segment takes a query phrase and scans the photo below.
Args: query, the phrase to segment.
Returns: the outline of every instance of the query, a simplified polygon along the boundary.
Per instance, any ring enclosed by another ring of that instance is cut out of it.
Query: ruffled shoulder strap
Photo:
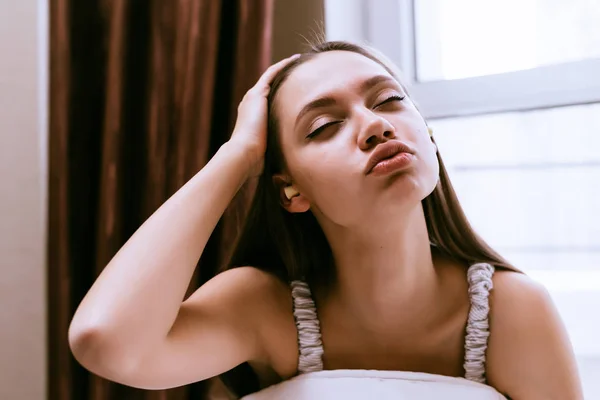
[[[486,263],[479,263],[471,266],[468,270],[467,274],[469,285],[469,295],[471,305],[467,323],[465,346],[465,357],[464,366],[466,379],[477,382],[486,383],[485,372],[486,353],[489,335],[489,293],[493,287],[492,278],[494,271],[494,267]]]
[[[298,371],[299,374],[324,370],[322,358],[323,354],[323,350],[320,327],[316,307],[309,287],[306,282],[296,280],[291,282],[292,295],[293,301],[294,315],[298,333],[299,356]]]

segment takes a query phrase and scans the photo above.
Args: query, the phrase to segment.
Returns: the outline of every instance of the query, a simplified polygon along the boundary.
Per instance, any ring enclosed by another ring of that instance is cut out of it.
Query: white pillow
[[[362,400],[366,399],[389,400],[406,400],[410,399],[429,400],[506,400],[506,398],[490,386],[460,378],[424,373],[393,371],[363,370],[328,370],[303,374],[244,397],[243,400],[269,400],[274,399],[297,400],[331,400],[335,399],[346,400]]]

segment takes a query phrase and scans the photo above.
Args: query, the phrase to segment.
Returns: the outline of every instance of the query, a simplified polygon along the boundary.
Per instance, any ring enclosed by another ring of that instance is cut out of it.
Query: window
[[[326,0],[326,29],[328,40],[343,39],[369,43],[381,50],[401,67],[411,94],[435,132],[435,136],[461,203],[474,227],[490,244],[517,266],[548,288],[568,329],[578,360],[586,398],[600,398],[600,341],[600,318],[594,317],[600,309],[600,127],[600,23],[600,1],[596,0],[392,0]]]
[[[468,78],[524,70],[600,57],[600,8],[597,1],[531,0],[484,1],[478,0],[421,0],[414,2],[416,58],[416,80],[421,81],[431,81]]]

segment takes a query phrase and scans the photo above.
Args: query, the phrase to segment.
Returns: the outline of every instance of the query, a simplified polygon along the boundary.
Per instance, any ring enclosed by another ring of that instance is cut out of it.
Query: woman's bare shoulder
[[[244,305],[243,309],[247,307],[272,308],[286,308],[291,309],[291,291],[289,285],[280,278],[273,274],[262,269],[250,266],[242,266],[229,269],[216,275],[200,288],[190,299],[196,296],[204,296],[219,297],[228,305]]]
[[[490,295],[490,334],[486,370],[488,381],[495,387],[514,398],[542,399],[561,398],[581,398],[580,385],[571,345],[560,317],[549,293],[544,286],[522,273],[498,269],[493,278],[493,289]]]

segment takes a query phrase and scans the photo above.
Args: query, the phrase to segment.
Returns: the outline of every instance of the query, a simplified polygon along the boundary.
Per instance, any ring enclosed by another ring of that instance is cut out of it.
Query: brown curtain
[[[49,346],[49,399],[207,399],[207,382],[167,391],[143,391],[118,385],[89,374],[72,358],[67,341],[67,329],[75,309],[104,266],[144,220],[202,167],[231,133],[238,103],[269,63],[273,0],[50,0],[50,77],[50,159],[48,268]],[[224,261],[237,230],[238,222],[246,209],[249,189],[234,200],[217,227],[199,263],[199,270],[190,287],[190,292],[210,278]]]

